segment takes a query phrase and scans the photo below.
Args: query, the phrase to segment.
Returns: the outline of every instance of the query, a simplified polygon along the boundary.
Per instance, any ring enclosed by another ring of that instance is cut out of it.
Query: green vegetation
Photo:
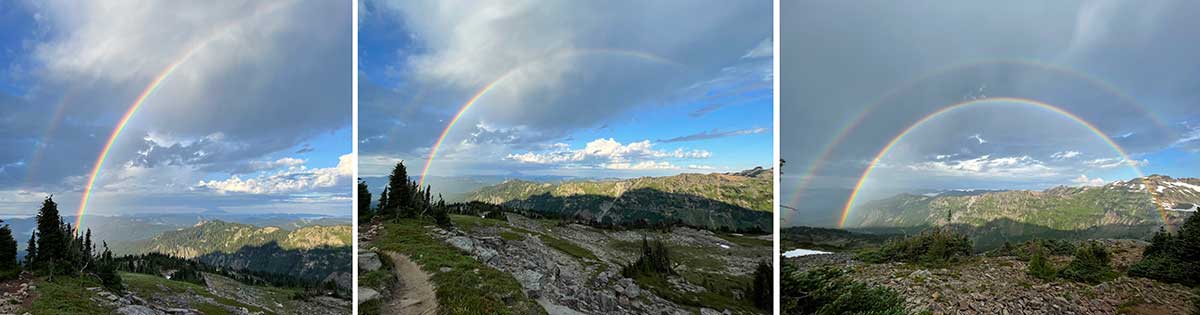
[[[636,279],[640,277],[663,278],[677,274],[674,270],[671,262],[670,251],[663,241],[657,239],[652,243],[643,237],[641,248],[641,254],[635,262],[622,268],[621,272],[623,276]]]
[[[52,280],[41,278],[33,283],[38,287],[34,291],[37,295],[28,309],[18,313],[27,312],[33,314],[78,314],[82,315],[101,314],[114,314],[114,310],[100,305],[90,300],[96,294],[85,289],[89,287],[99,287],[100,283],[85,277],[57,277]]]
[[[308,250],[321,247],[349,247],[352,243],[352,228],[349,224],[326,226],[309,226],[290,231],[276,227],[258,227],[253,225],[227,222],[216,220],[204,222],[195,226],[179,230],[165,232],[146,240],[117,244],[113,250],[120,255],[139,254],[156,252],[184,258],[193,258],[212,253],[234,253],[246,247],[264,246],[270,243],[275,243],[284,250]]]
[[[766,261],[760,261],[755,270],[753,280],[749,292],[749,296],[754,305],[764,310],[770,310],[773,305],[773,297],[772,293],[773,281],[773,269],[770,262]]]
[[[371,194],[366,183],[360,178],[358,178],[357,187],[358,194],[357,205],[357,209],[358,217],[360,222],[370,222],[373,215],[373,212],[371,208]]]
[[[84,276],[93,276],[101,280],[102,284],[111,289],[120,290],[122,286],[120,279],[116,274],[111,252],[105,242],[101,253],[95,253],[96,247],[91,238],[91,230],[82,233],[63,220],[58,211],[57,206],[51,197],[47,197],[38,212],[36,230],[30,240],[25,263],[25,268],[38,275],[43,275],[52,280],[58,275],[71,277]],[[15,251],[15,240],[10,248]]]
[[[895,291],[888,288],[867,285],[850,279],[844,270],[828,267],[798,273],[793,265],[784,264],[784,271],[781,278],[781,296],[780,301],[782,314],[811,314],[824,315],[847,314],[896,315],[908,314],[904,307],[904,299]]]
[[[140,296],[150,296],[161,295],[165,292],[171,294],[197,295],[210,298],[221,305],[246,308],[251,312],[261,312],[269,314],[266,310],[231,299],[219,296],[209,292],[206,287],[192,283],[171,280],[157,276],[133,273],[120,273],[121,277],[128,286],[128,290]],[[209,305],[205,307],[214,313],[205,312],[204,314],[234,314],[219,305]],[[280,296],[291,296],[289,291],[276,289]]]
[[[914,236],[890,240],[878,249],[864,251],[858,258],[864,261],[873,263],[896,262],[916,263],[927,266],[944,266],[960,262],[970,256],[972,252],[972,243],[965,235],[942,229],[931,229]]]
[[[13,237],[10,226],[6,225],[0,228],[0,280],[15,279],[20,273],[20,268],[16,259],[17,245],[16,241]]]
[[[1057,270],[1048,262],[1043,249],[1037,246],[1033,251],[1028,266],[1027,273],[1033,277],[1047,281],[1052,281],[1057,275]]]
[[[1118,275],[1112,268],[1110,264],[1111,259],[1110,255],[1103,245],[1097,242],[1090,242],[1079,247],[1076,251],[1074,258],[1068,265],[1058,272],[1059,277],[1070,280],[1092,284],[1096,284],[1116,278]]]
[[[432,222],[424,220],[410,219],[399,219],[384,225],[385,231],[373,244],[383,250],[405,253],[432,275],[431,279],[437,288],[437,296],[441,313],[449,314],[545,314],[544,310],[534,301],[525,295],[520,285],[510,274],[504,273],[481,263],[440,241],[432,238],[426,234],[423,226]],[[450,268],[456,272],[439,272],[440,268]]]
[[[1176,233],[1170,233],[1161,229],[1151,240],[1151,244],[1143,251],[1143,260],[1131,266],[1129,271],[1130,275],[1154,279],[1166,282],[1183,284],[1189,286],[1195,286],[1200,285],[1200,219],[1198,215],[1193,215],[1187,219]]]
[[[586,180],[555,183],[543,183],[515,180],[483,188],[467,196],[468,201],[494,204],[547,216],[575,220],[581,223],[609,227],[652,227],[664,225],[692,226],[710,230],[764,233],[771,228],[772,192],[771,171],[745,175],[707,174],[686,174],[664,177],[647,177],[623,180]],[[599,220],[601,211],[607,214]]]
[[[599,258],[595,256],[592,252],[573,243],[547,235],[539,233],[538,237],[542,242],[551,247],[562,252],[577,258],[594,261],[599,261]]]

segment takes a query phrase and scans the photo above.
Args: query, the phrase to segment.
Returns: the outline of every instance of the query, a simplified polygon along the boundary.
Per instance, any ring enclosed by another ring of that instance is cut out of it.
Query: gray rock
[[[363,252],[358,254],[358,265],[360,272],[369,272],[378,270],[382,267],[382,263],[377,253],[373,252]]]
[[[361,304],[366,302],[380,298],[381,296],[379,292],[375,290],[370,288],[360,287],[358,290],[358,297],[357,304]]]
[[[470,238],[459,236],[455,236],[457,237],[452,237],[446,240],[446,242],[455,247],[463,251],[468,252],[474,252],[474,241]]]
[[[166,313],[141,305],[128,305],[117,309],[116,312],[123,315],[162,315]]]

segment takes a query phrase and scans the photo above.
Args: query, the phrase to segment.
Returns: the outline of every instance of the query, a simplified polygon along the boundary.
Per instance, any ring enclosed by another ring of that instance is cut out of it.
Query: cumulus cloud
[[[1100,178],[1090,178],[1083,174],[1082,174],[1072,180],[1072,184],[1073,183],[1080,186],[1102,186],[1107,183],[1104,179]]]
[[[1066,151],[1061,151],[1053,153],[1050,157],[1057,160],[1061,160],[1073,158],[1079,156],[1081,153],[1077,151],[1070,150]]]
[[[1045,165],[1042,161],[1026,156],[1017,156],[993,158],[989,155],[984,155],[976,158],[955,160],[943,160],[927,161],[908,165],[908,169],[916,171],[931,172],[939,175],[962,176],[991,176],[1014,177],[1037,177],[1052,176],[1056,174],[1056,169]]]
[[[628,163],[633,160],[662,159],[668,158],[681,159],[703,159],[711,156],[711,152],[703,150],[686,150],[681,148],[670,151],[652,149],[654,144],[647,140],[627,144],[623,144],[611,138],[602,138],[588,142],[584,148],[572,150],[567,144],[561,143],[555,144],[552,150],[542,153],[529,152],[518,154],[509,154],[506,158],[523,163],[550,164],[576,163],[594,161],[605,161],[609,163]]]
[[[767,128],[751,128],[726,131],[722,131],[715,129],[694,134],[666,139],[658,141],[665,143],[694,141],[711,139],[735,136],[755,134],[759,134],[767,131]]]
[[[656,161],[644,161],[636,163],[603,163],[599,165],[603,168],[618,170],[673,170],[680,168],[668,162],[662,161],[654,162]]]
[[[223,180],[200,181],[195,187],[199,189],[207,189],[223,193],[277,194],[303,192],[323,188],[346,186],[353,174],[353,166],[354,160],[351,154],[340,156],[338,165],[331,168],[308,169],[302,166],[290,167],[288,169],[251,178],[244,179],[236,175]]]

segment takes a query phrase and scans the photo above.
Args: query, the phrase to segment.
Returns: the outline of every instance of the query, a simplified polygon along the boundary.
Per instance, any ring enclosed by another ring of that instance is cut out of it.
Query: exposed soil
[[[434,285],[430,282],[430,275],[405,255],[389,251],[384,254],[392,261],[393,271],[399,279],[400,284],[397,289],[393,290],[392,297],[383,308],[385,314],[416,315],[429,315],[436,314],[438,306]]]

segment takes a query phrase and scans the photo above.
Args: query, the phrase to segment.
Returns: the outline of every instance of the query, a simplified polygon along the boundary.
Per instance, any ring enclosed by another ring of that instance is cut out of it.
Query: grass
[[[514,232],[508,231],[504,231],[500,233],[500,237],[505,240],[510,241],[519,241],[525,239],[525,236],[521,234]]]
[[[440,314],[546,314],[545,310],[525,295],[520,285],[511,275],[487,266],[440,241],[429,237],[423,227],[433,222],[412,219],[402,219],[396,223],[385,224],[385,233],[372,244],[381,249],[403,253],[410,257],[432,275],[431,279],[436,286]],[[452,215],[451,219],[461,228],[468,229],[501,222],[473,217]],[[437,272],[442,267],[451,268],[459,272]]]
[[[244,307],[252,312],[262,312],[268,314],[273,314],[266,310],[252,305],[246,304],[210,293],[205,287],[196,284],[178,281],[169,280],[158,276],[134,273],[120,273],[128,290],[133,292],[140,296],[145,297],[163,293],[161,288],[166,288],[169,293],[176,294],[195,294],[211,298],[219,304],[238,307]],[[217,305],[208,304],[206,307],[213,309],[214,313],[204,312],[206,314],[230,314],[224,309]],[[281,291],[274,293],[287,294]]]
[[[770,240],[765,240],[757,238],[744,236],[739,236],[731,234],[722,233],[718,233],[717,236],[725,240],[738,245],[745,247],[773,247],[773,242]]]
[[[599,261],[599,258],[590,251],[575,244],[567,241],[543,234],[539,234],[539,238],[542,242],[551,247],[569,255],[582,259],[594,261]]]
[[[16,313],[47,314],[115,314],[113,309],[101,306],[89,299],[97,295],[85,288],[92,287],[101,287],[100,283],[96,280],[91,279],[59,276],[52,281],[46,281],[44,277],[37,279],[34,283],[38,288],[34,291],[39,295],[32,303],[29,309]]]
[[[711,257],[719,248],[708,248],[672,245],[667,244],[674,262],[688,268],[676,268],[680,276],[692,284],[704,287],[707,291],[702,293],[680,292],[675,290],[664,276],[640,275],[633,278],[640,286],[672,302],[693,308],[697,311],[701,307],[716,309],[742,310],[749,312],[759,312],[749,299],[736,299],[735,290],[745,295],[749,294],[750,276],[732,276],[716,272],[706,272],[716,270],[724,270],[725,267],[721,260]],[[641,242],[621,241],[610,241],[609,246],[617,250],[633,253],[640,253]]]
[[[468,232],[472,232],[482,228],[491,227],[495,227],[508,224],[506,222],[497,220],[480,218],[482,217],[463,215],[451,214],[450,217],[454,225]],[[428,224],[433,225],[432,221],[428,222]]]

